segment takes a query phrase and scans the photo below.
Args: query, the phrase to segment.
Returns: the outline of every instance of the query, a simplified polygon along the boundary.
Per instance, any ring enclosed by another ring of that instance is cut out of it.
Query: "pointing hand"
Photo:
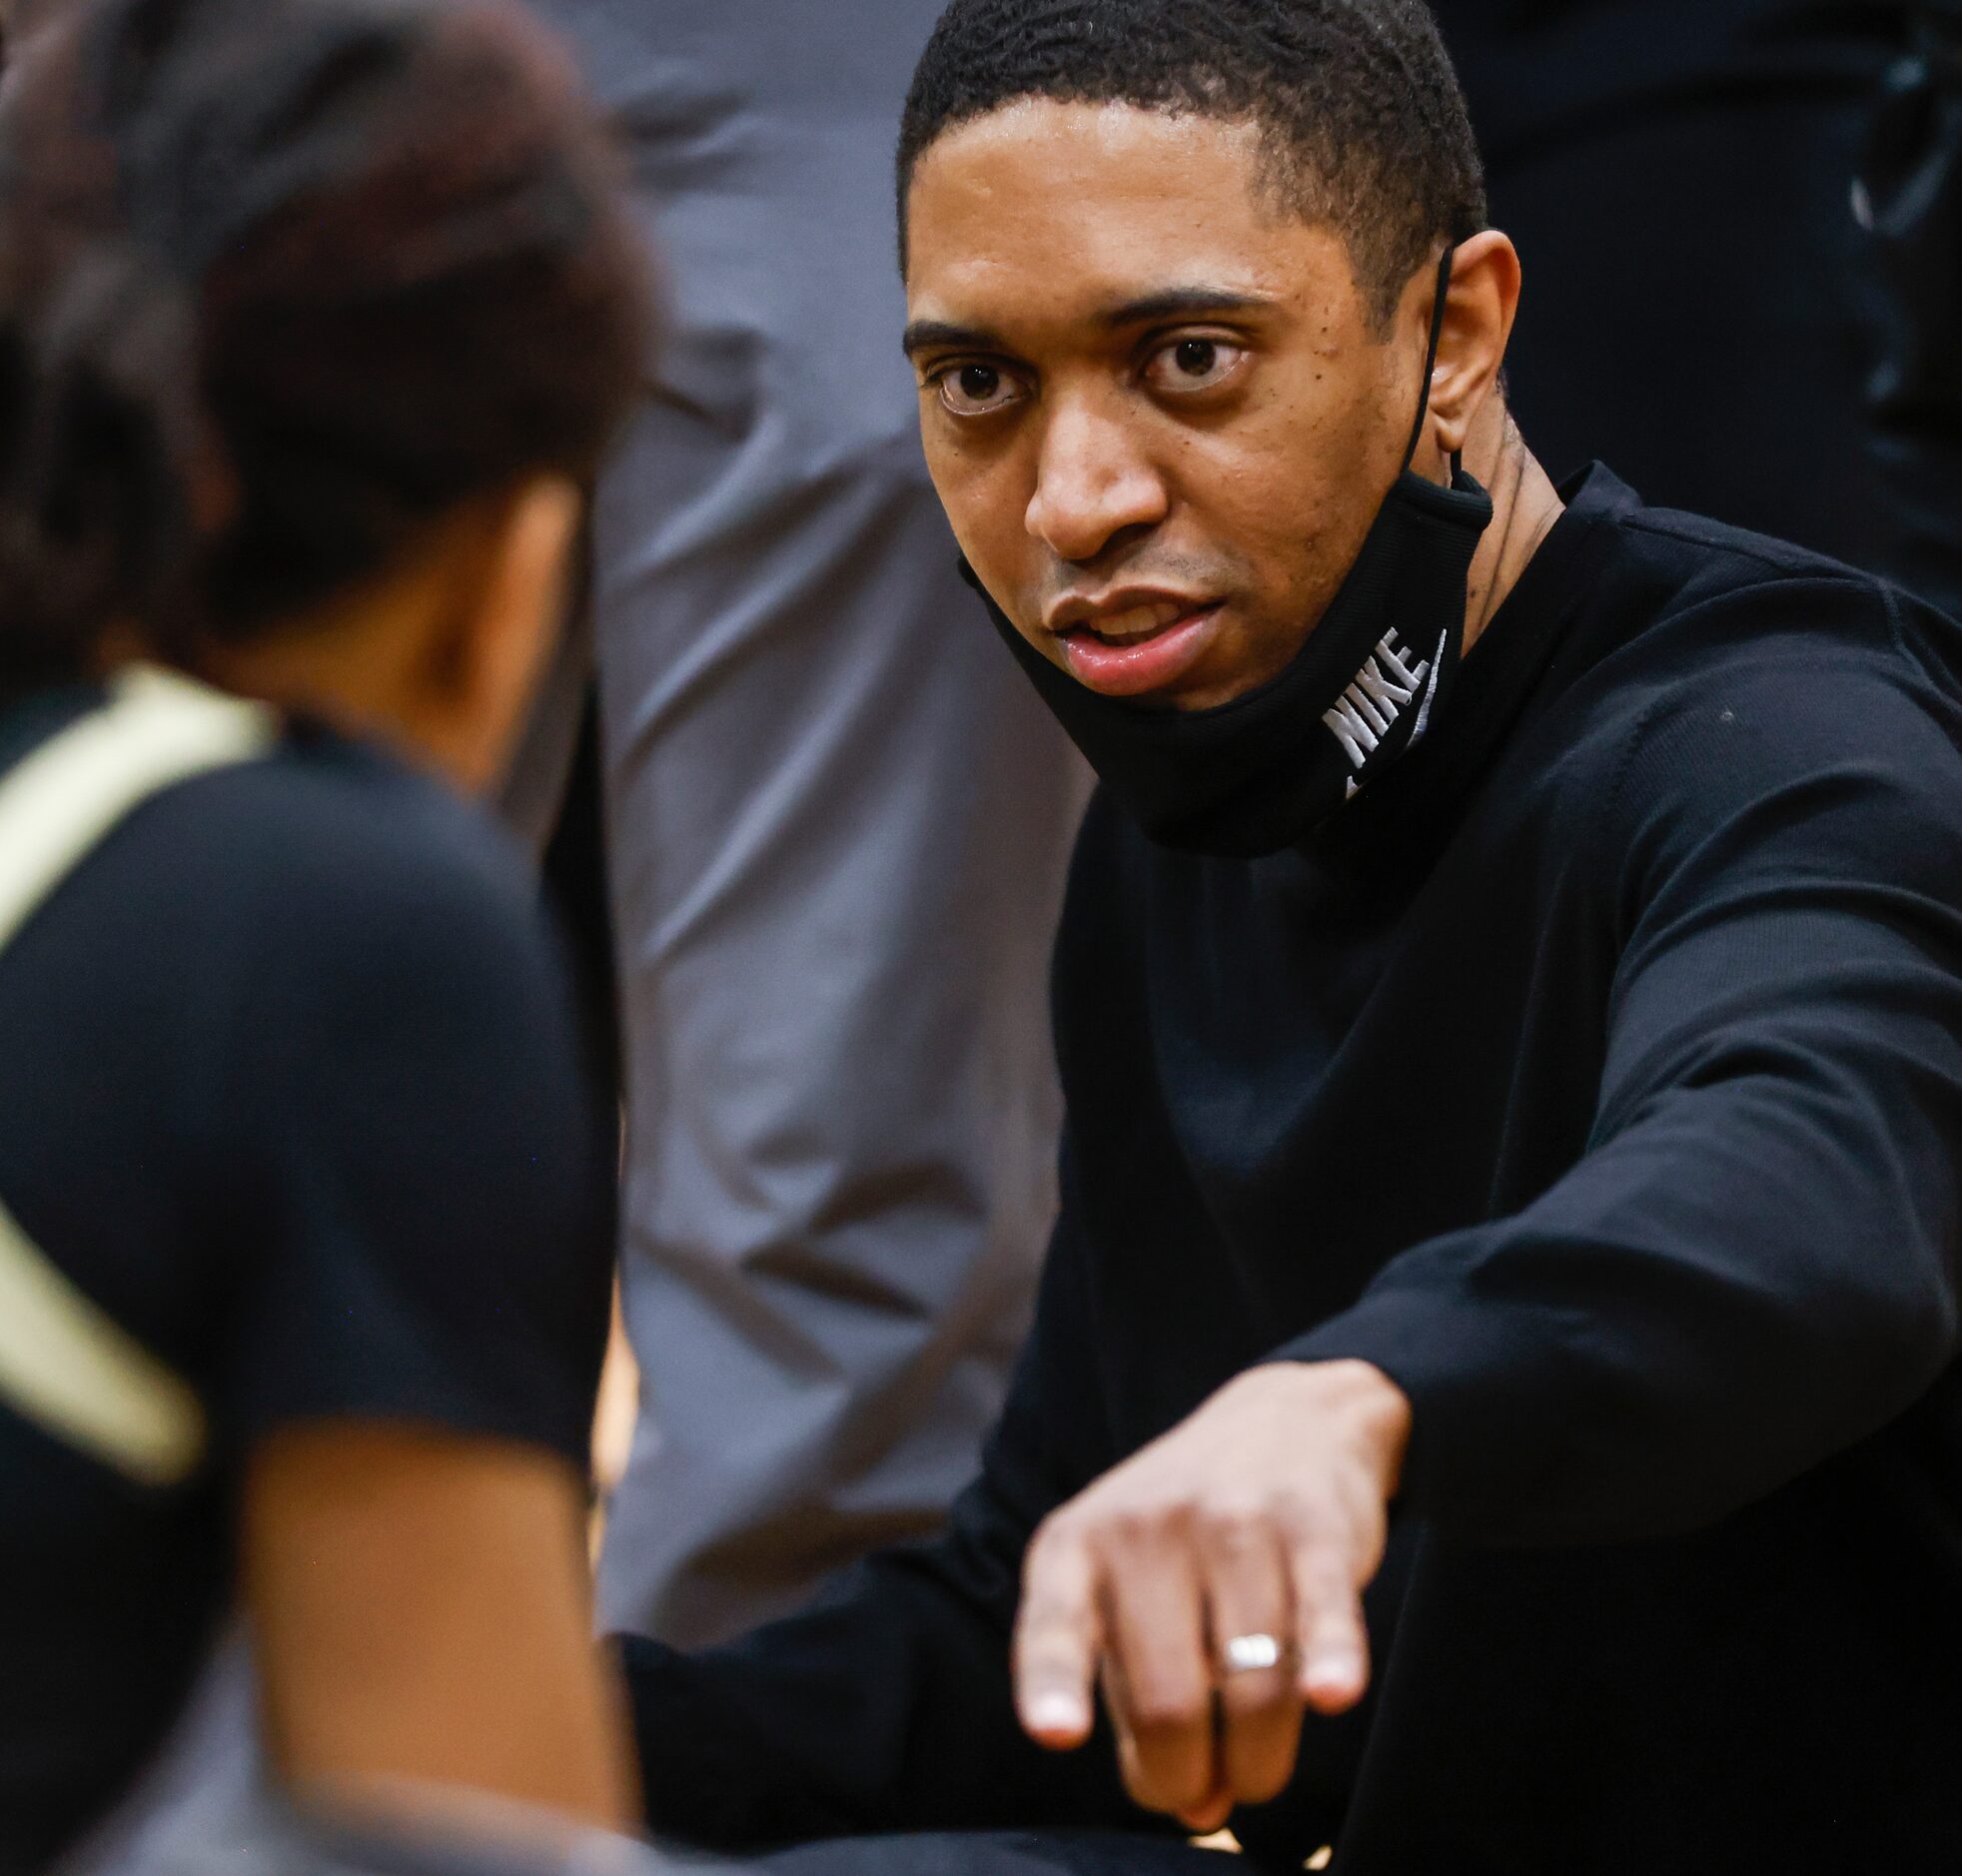
[[[1093,1728],[1093,1692],[1100,1684],[1117,1733],[1126,1785],[1137,1802],[1204,1832],[1220,1828],[1236,1804],[1264,1802],[1280,1793],[1293,1771],[1306,1711],[1334,1715],[1355,1706],[1367,1688],[1370,1662],[1360,1594],[1379,1567],[1410,1425],[1409,1402],[1378,1370],[1360,1362],[1266,1366],[1235,1379],[1182,1424],[1108,1473],[1042,1524],[1028,1552],[1015,1645],[1016,1699],[1024,1728],[1041,1744],[1063,1751],[1082,1746]]]

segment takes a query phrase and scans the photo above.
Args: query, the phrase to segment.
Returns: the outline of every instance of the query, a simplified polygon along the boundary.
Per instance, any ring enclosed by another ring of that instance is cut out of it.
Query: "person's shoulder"
[[[1890,582],[1794,544],[1687,512],[1645,506],[1624,490],[1594,513],[1604,538],[1571,660],[1581,670],[1565,703],[1588,717],[1590,733],[1573,738],[1574,759],[1587,763],[1618,760],[1617,744],[1681,724],[1730,723],[1750,713],[1767,725],[1767,747],[1802,755],[1817,738],[1851,751],[1902,720],[1962,729],[1962,627]]]
[[[1697,603],[1728,594],[1752,594],[1754,603],[1774,602],[1782,589],[1821,586],[1875,595],[1885,584],[1874,575],[1795,542],[1684,510],[1648,505],[1634,499],[1614,513],[1626,556],[1637,565],[1650,567],[1680,583],[1683,603]]]
[[[528,874],[518,847],[479,807],[374,745],[304,723],[293,728],[267,756],[203,774],[156,799],[154,837],[179,849],[183,861],[251,870],[272,890],[324,879],[344,893],[380,893],[414,878],[424,890],[494,903],[521,903]]]
[[[480,808],[373,746],[302,726],[266,756],[180,782],[135,811],[78,878],[72,911],[91,932],[138,934],[121,967],[151,985],[164,978],[216,1033],[238,1037],[240,1028],[286,1031],[297,1047],[393,1017],[428,1034],[459,1035],[478,1025],[497,1027],[517,1050],[554,1051],[557,1030],[573,1021],[562,956],[530,864],[519,846]]]
[[[1689,514],[1636,506],[1619,515],[1610,575],[1625,609],[1613,643],[1564,699],[1560,752],[1546,777],[1568,816],[1582,813],[1610,851],[1656,839],[1671,847],[1748,818],[1788,827],[1829,809],[1886,845],[1886,829],[1907,830],[1962,859],[1962,628],[1916,597],[1881,579],[1797,546]]]
[[[535,883],[520,848],[479,808],[373,746],[303,725],[267,755],[180,783],[139,810],[121,843],[135,869],[171,877],[177,898],[243,935],[278,936],[308,952],[373,952],[387,937],[428,933],[452,950],[471,941],[526,946],[540,933]]]

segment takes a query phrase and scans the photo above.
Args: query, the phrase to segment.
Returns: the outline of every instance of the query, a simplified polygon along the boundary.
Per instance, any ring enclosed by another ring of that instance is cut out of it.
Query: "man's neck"
[[[1487,488],[1493,503],[1493,518],[1479,545],[1469,574],[1464,650],[1469,653],[1565,508],[1552,482],[1529,450],[1501,402],[1495,400],[1474,424],[1464,451],[1468,469]]]

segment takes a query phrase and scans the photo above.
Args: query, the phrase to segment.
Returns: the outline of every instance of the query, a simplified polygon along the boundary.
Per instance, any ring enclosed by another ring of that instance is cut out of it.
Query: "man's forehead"
[[[908,308],[913,320],[950,323],[1056,321],[1083,329],[1123,324],[1141,300],[1214,296],[1277,304],[1338,291],[1351,281],[1348,251],[1336,233],[1278,212],[1260,184],[1258,133],[1244,124],[1133,107],[1024,100],[945,133],[921,158],[908,196]]]
[[[1250,126],[1128,106],[1072,104],[1024,99],[948,130],[921,155],[908,196],[909,248],[936,249],[941,237],[965,250],[991,231],[1007,242],[1023,231],[1096,230],[1121,240],[1132,227],[1164,240],[1184,222],[1252,225],[1263,218],[1258,186],[1258,141]]]

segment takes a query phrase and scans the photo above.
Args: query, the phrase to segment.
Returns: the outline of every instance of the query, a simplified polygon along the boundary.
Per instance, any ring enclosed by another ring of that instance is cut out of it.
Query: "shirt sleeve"
[[[1673,686],[1621,748],[1593,835],[1618,866],[1600,914],[1622,934],[1606,1022],[1605,1069],[1585,1157],[1523,1212],[1421,1244],[1390,1264],[1354,1308],[1278,1352],[1280,1360],[1366,1359],[1399,1384],[1415,1407],[1404,1502],[1454,1535],[1493,1543],[1627,1540],[1684,1531],[1727,1514],[1879,1429],[1912,1405],[1957,1354],[1957,1143],[1962,1141],[1962,781],[1953,702],[1896,658],[1823,651],[1718,670],[1695,694]]]
[[[1124,1794],[1108,1738],[1062,1757],[1041,1751],[1021,1731],[1012,1706],[1009,1650],[1023,1554],[1038,1522],[1113,1461],[1091,1363],[1083,1359],[1088,1324],[1066,1155],[1063,1214],[1048,1258],[1034,1322],[978,1478],[955,1503],[947,1532],[932,1543],[883,1552],[841,1574],[811,1608],[726,1645],[689,1656],[637,1636],[622,1642],[636,1725],[649,1824],[656,1834],[734,1851],[791,1839],[923,1829],[1151,1826]]]
[[[561,961],[524,872],[487,830],[450,822],[409,797],[404,828],[301,816],[288,853],[260,853],[251,902],[222,921],[241,947],[224,1006],[233,1022],[215,1107],[213,1162],[230,1170],[232,1189],[214,1200],[238,1271],[239,1320],[221,1421],[246,1443],[297,1419],[354,1418],[403,1421],[545,1446],[585,1469],[610,1283],[613,1146],[581,1063]]]

